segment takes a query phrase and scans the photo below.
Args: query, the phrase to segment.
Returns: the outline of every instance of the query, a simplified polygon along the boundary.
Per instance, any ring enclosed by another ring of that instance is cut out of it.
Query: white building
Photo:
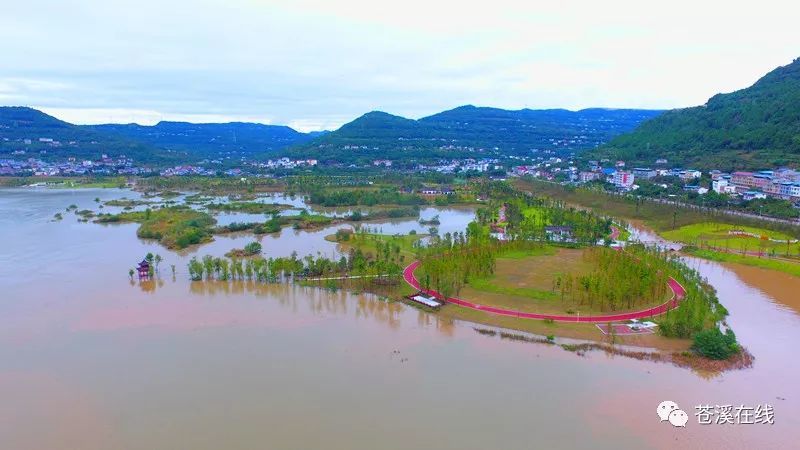
[[[712,182],[712,190],[720,194],[733,194],[736,190],[735,186],[731,185],[728,179],[720,178]]]
[[[632,172],[626,171],[617,171],[613,174],[611,182],[616,186],[622,188],[629,189],[633,186],[634,180],[634,176]]]

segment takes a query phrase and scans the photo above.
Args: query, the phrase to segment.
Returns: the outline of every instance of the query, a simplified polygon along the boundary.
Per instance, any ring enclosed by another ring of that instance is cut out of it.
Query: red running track
[[[662,304],[646,310],[617,314],[590,316],[554,315],[525,312],[478,304],[454,297],[445,298],[438,292],[434,290],[424,290],[414,275],[416,268],[420,265],[420,261],[415,261],[404,269],[403,276],[406,282],[414,288],[445,302],[476,310],[500,315],[532,319],[550,319],[556,321],[565,322],[600,323],[638,319],[642,319],[661,314],[677,307],[684,298],[686,293],[685,288],[671,276],[668,281],[668,285],[673,293],[672,298]]]

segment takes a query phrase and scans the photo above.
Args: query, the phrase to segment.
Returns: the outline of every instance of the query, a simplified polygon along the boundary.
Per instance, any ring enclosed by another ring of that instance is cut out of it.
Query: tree
[[[246,255],[251,256],[259,254],[262,252],[262,246],[259,242],[255,241],[248,243],[244,248],[244,252]]]
[[[739,346],[737,342],[736,337],[732,330],[728,329],[724,334],[716,327],[697,333],[694,338],[693,349],[704,356],[713,359],[721,360],[726,359],[739,351]]]

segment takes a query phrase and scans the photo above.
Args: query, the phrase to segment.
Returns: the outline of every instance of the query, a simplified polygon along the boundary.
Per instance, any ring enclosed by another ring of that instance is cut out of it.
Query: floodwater
[[[577,448],[609,449],[740,448],[774,449],[795,447],[800,435],[800,362],[794,357],[800,331],[796,289],[773,289],[774,279],[762,271],[691,260],[718,290],[720,299],[732,313],[728,321],[756,358],[754,368],[712,376],[669,365],[592,353],[582,357],[553,346],[509,341],[476,333],[471,324],[446,320],[398,303],[387,303],[375,297],[287,285],[190,283],[184,265],[191,255],[220,254],[253,239],[247,235],[217,238],[215,242],[179,254],[135,237],[136,224],[106,225],[79,222],[63,209],[74,203],[81,209],[96,209],[94,198],[134,197],[131,192],[112,190],[57,190],[17,189],[0,191],[0,446],[4,449],[395,449],[420,448],[467,449]],[[774,405],[775,425],[699,425],[693,415],[697,404]],[[311,232],[290,230],[262,238],[266,256],[336,252],[336,245],[322,239],[336,228]],[[130,281],[126,272],[148,251],[162,254],[161,280],[142,284]],[[656,407],[663,399],[677,402],[691,417],[685,429],[658,422]],[[439,210],[443,230],[463,229],[472,214],[462,209]],[[390,233],[426,229],[408,220],[369,225]],[[57,211],[64,213],[64,221],[51,221]],[[177,266],[174,280],[169,265]]]

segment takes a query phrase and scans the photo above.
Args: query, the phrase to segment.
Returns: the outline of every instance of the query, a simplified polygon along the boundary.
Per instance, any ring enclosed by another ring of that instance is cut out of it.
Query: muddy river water
[[[800,367],[795,350],[800,340],[800,279],[756,269],[690,260],[717,289],[720,299],[730,311],[729,323],[756,358],[754,368],[711,376],[665,364],[592,353],[581,356],[550,346],[504,340],[475,333],[472,324],[447,320],[398,303],[388,303],[370,296],[285,285],[190,283],[186,274],[186,262],[192,255],[221,255],[254,239],[246,235],[226,236],[199,248],[176,253],[135,237],[136,224],[105,225],[77,222],[67,205],[96,210],[95,196],[105,200],[133,195],[125,190],[0,189],[0,449],[406,449],[411,448],[480,449],[590,448],[594,449],[689,448],[796,448],[800,437]],[[278,235],[261,237],[266,256],[315,253],[336,254],[336,245],[322,239],[336,227],[310,232],[287,229]],[[775,424],[700,425],[694,415],[696,405],[773,405]],[[149,251],[162,254],[161,280],[143,284],[129,280],[127,271]],[[655,409],[662,400],[673,400],[691,416],[685,429],[659,422]],[[442,232],[462,229],[472,216],[467,209],[427,209],[422,216],[440,215]],[[386,233],[426,230],[411,219],[374,225]],[[60,210],[65,219],[52,221]]]

